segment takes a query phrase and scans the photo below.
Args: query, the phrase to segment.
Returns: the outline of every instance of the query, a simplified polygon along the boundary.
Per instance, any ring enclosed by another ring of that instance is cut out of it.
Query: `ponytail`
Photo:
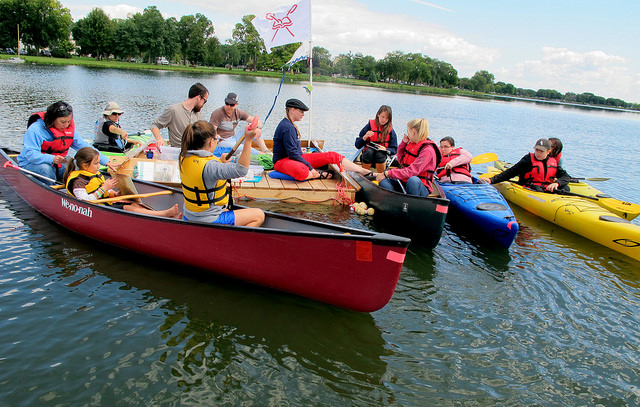
[[[429,138],[429,124],[426,118],[420,119],[413,119],[407,123],[407,127],[410,128],[415,129],[417,133],[419,141],[425,140]]]
[[[299,130],[294,121],[290,118],[289,113],[290,115],[290,107],[286,107],[286,117],[293,125],[296,131],[297,135],[299,139],[301,138],[301,134]]]
[[[200,120],[186,127],[183,133],[181,145],[181,150],[179,156],[179,165],[180,169],[184,158],[186,158],[187,152],[190,150],[200,150],[205,146],[209,139],[216,137],[216,131],[212,124],[204,120]]]
[[[89,165],[93,161],[96,156],[99,156],[99,152],[91,147],[81,147],[76,153],[73,159],[69,160],[63,177],[63,181],[66,186],[66,184],[71,172],[81,169],[82,164]]]

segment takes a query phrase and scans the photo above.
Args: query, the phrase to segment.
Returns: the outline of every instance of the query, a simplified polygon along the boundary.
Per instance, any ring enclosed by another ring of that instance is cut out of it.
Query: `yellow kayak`
[[[600,206],[594,201],[573,196],[562,195],[533,191],[510,181],[505,181],[494,185],[507,200],[548,221],[565,228],[586,238],[624,254],[636,260],[640,260],[640,226],[632,223],[625,219],[616,215]],[[481,176],[491,177],[500,171],[494,167],[488,167],[488,173]]]
[[[576,179],[576,182],[571,182],[568,184],[570,189],[570,194],[577,197],[581,197],[592,201],[603,208],[625,219],[632,220],[640,215],[640,205],[634,203],[622,201],[614,198],[585,182]],[[501,171],[509,167],[511,164],[501,161],[496,161],[494,165],[497,169]]]

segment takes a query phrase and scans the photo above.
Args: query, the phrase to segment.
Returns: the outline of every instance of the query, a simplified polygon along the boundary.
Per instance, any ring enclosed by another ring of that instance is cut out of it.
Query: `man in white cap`
[[[491,178],[481,177],[480,181],[493,184],[505,181],[517,176],[519,177],[518,184],[525,186],[534,190],[541,191],[554,192],[558,190],[568,190],[568,185],[571,177],[558,163],[554,157],[550,157],[551,143],[546,139],[539,139],[534,146],[534,152],[526,154],[519,162]]]
[[[122,129],[119,123],[119,118],[124,112],[116,102],[108,102],[100,118],[96,121],[95,130],[95,139],[93,145],[96,149],[104,151],[120,152],[124,151],[127,145],[127,141],[128,133]]]
[[[239,105],[237,93],[229,93],[225,99],[225,105],[213,111],[209,121],[214,127],[219,138],[218,147],[228,147],[233,148],[241,136],[241,135],[236,136],[235,129],[240,121],[250,122],[253,121],[254,117],[236,107]],[[259,121],[256,135],[254,139],[259,148],[260,153],[267,153],[269,152],[264,141],[261,137],[261,131],[262,123]],[[241,144],[235,154],[239,154],[242,149]]]

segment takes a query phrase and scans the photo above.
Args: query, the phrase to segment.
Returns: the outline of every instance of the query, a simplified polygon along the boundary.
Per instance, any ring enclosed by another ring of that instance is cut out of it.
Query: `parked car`
[[[156,60],[156,64],[163,65],[169,65],[169,64],[168,60],[164,57],[157,57]]]
[[[15,51],[11,48],[5,48],[4,53],[12,55],[15,55]]]
[[[41,55],[47,57],[51,57],[52,55],[50,51],[48,50],[41,50]]]

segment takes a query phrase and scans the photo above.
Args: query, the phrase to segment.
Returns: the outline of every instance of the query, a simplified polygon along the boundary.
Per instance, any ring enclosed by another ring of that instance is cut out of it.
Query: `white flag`
[[[298,42],[307,42],[311,41],[311,9],[310,0],[303,0],[291,6],[282,7],[272,12],[265,13],[265,16],[258,16],[253,20],[253,24],[264,41],[267,53],[271,53],[271,48],[282,45]]]
[[[304,41],[301,45],[295,52],[291,58],[285,65],[289,66],[301,61],[309,59],[309,43]]]

